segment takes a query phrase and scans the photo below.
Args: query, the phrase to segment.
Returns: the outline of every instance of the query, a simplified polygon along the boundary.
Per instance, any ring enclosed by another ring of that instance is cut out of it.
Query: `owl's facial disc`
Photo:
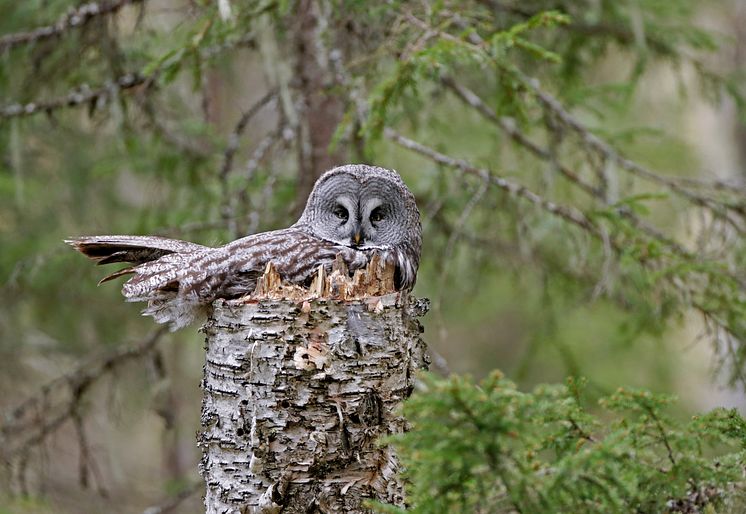
[[[353,172],[345,172],[344,168],[337,168],[322,176],[315,186],[305,210],[299,221],[306,224],[315,236],[337,244],[360,250],[389,249],[419,234],[419,221],[415,207],[412,215],[411,196],[400,181],[390,178],[387,173],[377,174],[372,171],[362,173],[354,167]]]
[[[382,200],[376,197],[364,199],[360,202],[355,198],[345,195],[337,196],[331,210],[336,223],[334,238],[336,241],[348,246],[361,249],[378,247],[373,242],[377,240],[377,232],[381,225],[387,223],[387,216],[390,209]]]

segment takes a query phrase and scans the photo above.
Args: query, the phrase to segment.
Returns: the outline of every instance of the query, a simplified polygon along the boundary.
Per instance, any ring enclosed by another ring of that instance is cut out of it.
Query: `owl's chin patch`
[[[384,251],[388,249],[388,247],[379,245],[364,244],[356,247],[354,248],[361,251],[372,251],[376,250],[380,251]]]

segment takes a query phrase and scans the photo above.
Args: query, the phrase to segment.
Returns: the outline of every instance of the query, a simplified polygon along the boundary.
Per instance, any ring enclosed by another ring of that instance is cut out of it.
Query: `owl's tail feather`
[[[207,247],[190,242],[153,236],[106,235],[104,236],[88,236],[65,240],[65,242],[100,265],[118,262],[128,262],[136,265],[155,260],[168,254],[192,252],[206,249]]]
[[[129,274],[133,274],[135,269],[132,265],[129,267],[125,268],[110,274],[101,279],[98,283],[99,286],[104,283],[117,278],[121,276],[124,276]]]

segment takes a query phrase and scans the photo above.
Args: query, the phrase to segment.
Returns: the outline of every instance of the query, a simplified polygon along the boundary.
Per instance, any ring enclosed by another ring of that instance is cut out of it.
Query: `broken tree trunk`
[[[407,295],[393,292],[393,271],[374,258],[368,269],[357,272],[351,280],[339,260],[328,276],[321,269],[309,290],[283,284],[270,265],[253,295],[245,300],[216,302],[206,326],[206,361],[202,386],[204,390],[199,441],[203,454],[200,469],[206,483],[205,507],[207,513],[366,513],[365,500],[404,505],[403,484],[397,473],[399,464],[391,448],[379,445],[378,438],[405,430],[406,423],[396,410],[412,391],[416,372],[426,365],[420,325],[415,318],[423,309]]]

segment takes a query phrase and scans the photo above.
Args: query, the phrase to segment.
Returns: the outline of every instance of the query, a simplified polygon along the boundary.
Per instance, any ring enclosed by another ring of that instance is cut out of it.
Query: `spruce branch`
[[[126,91],[142,86],[149,87],[153,82],[153,76],[148,77],[137,73],[127,73],[117,78],[106,82],[101,86],[93,88],[86,84],[78,86],[65,95],[49,100],[31,102],[24,104],[16,103],[0,107],[0,119],[6,119],[29,116],[44,112],[50,115],[53,111],[66,107],[75,107],[83,105],[91,105],[96,108],[102,103],[114,98],[122,91]]]
[[[478,95],[449,76],[445,75],[441,77],[441,82],[465,103],[473,108],[488,120],[498,126],[517,144],[527,150],[538,159],[552,163],[552,169],[557,170],[563,177],[593,198],[600,201],[609,206],[608,198],[604,194],[602,189],[587,182],[577,173],[558,159],[548,150],[530,140],[519,128],[515,120],[502,116],[498,116]],[[615,207],[619,214],[629,220],[634,226],[680,255],[689,258],[694,257],[691,253],[678,243],[634,214],[628,207],[622,205]]]
[[[610,144],[594,133],[567,110],[557,98],[542,89],[538,80],[524,74],[516,68],[511,68],[511,73],[518,77],[547,110],[552,112],[563,125],[576,133],[581,139],[584,145],[598,154],[604,159],[615,163],[622,169],[647,181],[662,185],[696,205],[706,208],[716,215],[724,218],[737,230],[742,233],[746,230],[744,223],[746,215],[746,201],[743,196],[732,203],[718,201],[704,194],[688,188],[675,178],[659,174],[632,160],[625,157]],[[739,195],[746,195],[746,186],[733,186],[728,190]],[[731,211],[738,215],[740,219],[735,219],[730,216]],[[717,187],[721,189],[725,188],[725,183],[720,182]],[[698,186],[702,182],[696,182]]]
[[[644,43],[640,41],[640,37],[630,29],[620,24],[607,21],[586,22],[574,19],[568,23],[557,26],[563,31],[596,38],[605,38],[616,42],[625,47],[634,45],[643,44],[661,56],[670,57],[675,57],[679,55],[676,47],[654,33],[645,33]],[[498,12],[506,12],[517,16],[523,19],[529,19],[539,14],[539,11],[525,9],[497,0],[478,0],[479,3]]]
[[[427,514],[445,512],[543,513],[548,512],[741,512],[726,507],[736,505],[743,484],[742,419],[734,410],[716,409],[687,423],[672,420],[667,414],[669,399],[644,391],[619,389],[616,393],[599,399],[599,408],[589,409],[571,386],[540,386],[526,393],[496,372],[478,384],[471,379],[455,376],[440,380],[429,374],[422,377],[424,385],[405,405],[405,412],[414,430],[391,438],[402,455],[410,485],[407,509],[387,508],[383,512]],[[672,466],[661,468],[661,458],[668,458]]]
[[[55,111],[62,108],[89,105],[94,108],[116,97],[120,92],[135,89],[141,86],[148,92],[156,83],[161,71],[161,65],[153,67],[153,69],[126,73],[114,79],[108,80],[98,87],[92,87],[87,84],[82,84],[72,89],[63,96],[47,100],[42,100],[23,103],[13,103],[0,107],[0,120],[30,116],[41,113],[51,114]],[[204,48],[200,53],[202,59],[213,58],[225,51],[236,48],[251,46],[255,43],[254,37],[248,33],[243,36]]]
[[[515,79],[533,95],[548,112],[564,126],[579,136],[584,146],[598,155],[604,161],[613,162],[626,171],[647,181],[662,185],[694,204],[708,209],[725,220],[741,233],[746,229],[746,184],[730,184],[724,181],[715,181],[711,182],[693,179],[684,180],[659,174],[624,156],[610,144],[592,131],[579,120],[554,96],[542,88],[538,79],[527,75],[509,61],[498,59],[488,53],[489,43],[472,30],[468,32],[465,39],[457,37],[441,29],[437,29],[408,12],[406,18],[421,29],[459,46],[464,46],[472,52],[484,55],[498,70]],[[462,100],[476,108],[482,114],[492,118],[514,141],[528,149],[538,157],[546,160],[551,157],[547,150],[543,151],[517,132],[510,120],[498,117],[474,95],[448,84],[449,78],[445,78],[445,85],[456,91]],[[720,201],[698,191],[690,189],[686,186],[693,186],[698,189],[712,189],[726,191],[736,195],[734,202]],[[464,22],[460,18],[452,20],[453,24],[465,30]],[[578,185],[588,192],[588,185]],[[562,172],[570,178],[573,173]],[[730,213],[735,213],[739,218],[733,218]]]
[[[0,36],[0,53],[21,45],[32,44],[48,39],[61,36],[70,30],[83,27],[93,20],[102,16],[114,14],[127,5],[142,3],[146,0],[102,0],[98,2],[88,2],[72,9],[61,17],[56,23],[25,31]]]
[[[384,131],[384,136],[402,147],[417,153],[437,163],[448,167],[457,169],[466,174],[478,177],[482,180],[495,186],[514,196],[519,197],[564,220],[596,236],[601,237],[598,225],[576,208],[551,201],[537,194],[524,186],[508,180],[487,169],[475,166],[464,160],[448,156],[408,138],[387,127]]]
[[[516,197],[527,201],[553,216],[557,217],[591,235],[606,247],[611,248],[616,258],[624,256],[628,249],[628,244],[618,237],[612,237],[605,227],[575,207],[557,203],[542,196],[522,185],[508,180],[496,174],[492,170],[475,166],[466,160],[454,158],[406,137],[388,127],[383,132],[385,137],[400,146],[418,154],[440,165],[457,170],[465,174],[474,176]],[[671,270],[692,268],[681,276],[669,271],[661,273],[661,265],[674,254],[664,254],[656,258],[640,258],[637,263],[644,269],[663,280],[679,293],[683,301],[701,313],[708,320],[714,323],[727,341],[736,341],[739,349],[746,343],[739,320],[730,319],[721,315],[718,305],[707,301],[695,299],[700,295],[707,295],[707,291],[700,290],[696,277],[701,273],[711,280],[718,275],[735,284],[743,284],[744,279],[738,274],[723,269],[710,270],[687,258],[682,262],[674,260],[667,265]],[[733,351],[731,365],[737,378],[741,377],[739,351]]]

